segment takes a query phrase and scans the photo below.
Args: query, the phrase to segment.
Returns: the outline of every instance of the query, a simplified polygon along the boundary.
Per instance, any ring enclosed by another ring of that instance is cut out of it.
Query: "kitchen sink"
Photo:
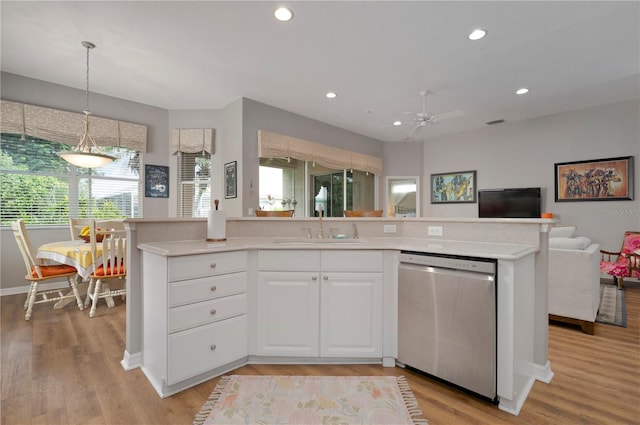
[[[277,244],[360,244],[364,241],[360,239],[340,238],[340,239],[335,238],[319,239],[297,238],[283,238],[281,239],[275,239],[273,242]]]

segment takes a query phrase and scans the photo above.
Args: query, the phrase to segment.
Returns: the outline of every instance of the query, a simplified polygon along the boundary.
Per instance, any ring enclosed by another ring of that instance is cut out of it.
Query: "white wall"
[[[517,122],[501,124],[474,131],[424,141],[423,200],[423,210],[426,216],[439,217],[477,217],[477,204],[463,204],[431,205],[430,200],[430,174],[456,171],[477,170],[477,185],[478,189],[514,187],[541,187],[543,195],[542,209],[551,213],[563,224],[577,225],[577,234],[590,237],[605,249],[617,251],[621,246],[623,232],[627,230],[640,230],[640,204],[639,200],[640,174],[640,102],[638,99]],[[617,157],[635,156],[635,201],[626,201],[555,202],[554,183],[554,163]]]

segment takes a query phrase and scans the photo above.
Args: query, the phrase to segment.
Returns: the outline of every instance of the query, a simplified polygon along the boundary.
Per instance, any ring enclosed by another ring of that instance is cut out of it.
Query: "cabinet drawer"
[[[169,310],[169,333],[218,321],[247,313],[247,305],[246,294],[239,294],[213,300],[188,305],[174,308]]]
[[[168,303],[169,307],[174,307],[191,303],[209,300],[235,294],[246,292],[247,286],[247,272],[241,272],[229,274],[169,283],[168,288]]]
[[[247,265],[247,255],[246,251],[239,251],[210,254],[191,255],[176,257],[170,257],[168,267],[168,282],[178,281],[201,277],[230,273],[240,271],[246,271]]]
[[[320,256],[319,251],[305,250],[260,250],[258,253],[258,266],[259,270],[268,271],[318,271],[320,267]]]
[[[200,374],[230,362],[247,356],[247,323],[246,316],[237,317],[169,335],[168,340],[168,361],[167,384],[171,385],[193,376]]]
[[[333,251],[327,250],[321,252],[322,271],[362,271],[366,272],[377,271],[383,271],[383,252],[378,250],[355,250],[343,251],[337,250]]]

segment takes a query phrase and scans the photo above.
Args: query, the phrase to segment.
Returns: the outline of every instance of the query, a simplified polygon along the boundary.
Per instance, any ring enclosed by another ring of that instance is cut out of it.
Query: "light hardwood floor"
[[[107,309],[103,303],[99,307],[97,317],[89,320],[88,311],[81,312],[71,306],[54,312],[49,305],[37,306],[30,322],[23,320],[24,295],[1,297],[1,423],[5,425],[42,424],[190,424],[218,380],[214,379],[166,399],[160,399],[139,369],[125,372],[120,365],[124,347],[125,305],[119,299],[115,308]],[[430,425],[457,424],[640,424],[640,284],[627,284],[628,327],[624,328],[596,323],[594,336],[583,334],[576,326],[551,324],[549,331],[549,356],[555,376],[550,384],[536,382],[519,416],[513,416],[501,411],[495,406],[404,369],[367,365],[358,366],[250,365],[234,370],[235,374],[343,375],[405,375]]]

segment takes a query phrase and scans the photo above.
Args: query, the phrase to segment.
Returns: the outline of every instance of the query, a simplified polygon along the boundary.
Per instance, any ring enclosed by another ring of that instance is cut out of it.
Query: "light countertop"
[[[142,243],[138,245],[139,249],[168,257],[252,249],[298,250],[302,249],[317,250],[329,249],[352,250],[405,250],[432,253],[509,260],[515,260],[536,252],[540,249],[537,245],[531,245],[473,242],[411,238],[394,238],[390,237],[380,238],[345,239],[315,239],[260,237],[251,238],[237,237],[221,242],[209,242],[205,240],[192,240]]]

